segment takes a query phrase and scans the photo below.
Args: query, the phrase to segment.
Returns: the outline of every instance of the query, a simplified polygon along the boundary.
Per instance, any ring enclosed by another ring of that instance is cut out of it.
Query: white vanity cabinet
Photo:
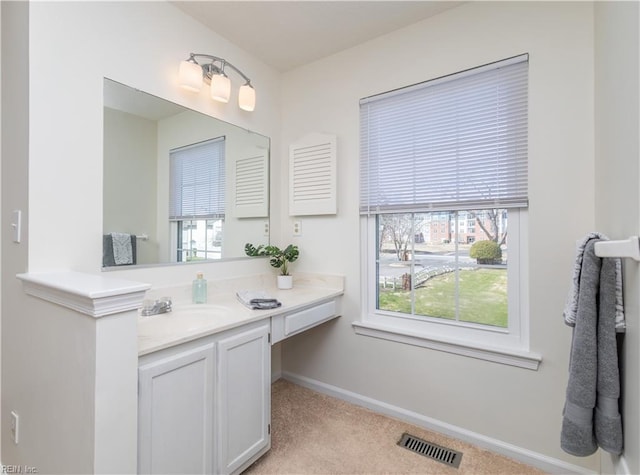
[[[271,349],[269,339],[270,326],[268,321],[250,329],[243,328],[229,332],[217,342],[217,358],[218,368],[216,384],[217,430],[217,473],[236,473],[243,470],[270,449]]]
[[[270,323],[267,319],[142,356],[139,362],[139,416],[138,473],[222,474],[235,473],[244,469],[270,448]]]
[[[208,341],[174,348],[149,355],[139,367],[139,382],[138,473],[184,473],[199,474],[212,473],[214,439],[213,441],[215,355],[214,342]]]

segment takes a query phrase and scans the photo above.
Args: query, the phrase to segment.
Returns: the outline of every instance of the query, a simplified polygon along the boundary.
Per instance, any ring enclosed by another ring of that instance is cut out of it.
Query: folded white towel
[[[133,250],[131,241],[132,237],[130,234],[122,233],[111,233],[113,245],[113,251],[115,263],[117,265],[133,264]]]
[[[592,232],[576,242],[576,253],[569,292],[563,314],[564,320],[567,325],[574,327],[576,323],[576,318],[578,306],[578,296],[580,289],[580,280],[584,251],[587,244],[591,239],[595,239],[608,240],[609,238],[602,233]],[[617,258],[610,258],[615,260],[615,305],[616,309],[615,316],[615,327],[617,332],[625,332],[626,327],[624,311],[623,296],[622,271],[622,266],[621,259]]]
[[[261,290],[255,291],[245,290],[236,292],[238,300],[244,305],[252,309],[271,309],[280,307],[281,303],[276,299],[266,293],[266,291]]]

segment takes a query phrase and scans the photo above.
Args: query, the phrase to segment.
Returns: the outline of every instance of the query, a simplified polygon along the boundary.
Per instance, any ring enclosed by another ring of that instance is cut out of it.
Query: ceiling
[[[178,8],[228,40],[279,71],[284,72],[333,54],[432,16],[464,3],[450,0],[432,1],[406,1],[402,0],[380,1],[235,1],[179,1],[173,2]],[[217,52],[202,51],[209,55]]]

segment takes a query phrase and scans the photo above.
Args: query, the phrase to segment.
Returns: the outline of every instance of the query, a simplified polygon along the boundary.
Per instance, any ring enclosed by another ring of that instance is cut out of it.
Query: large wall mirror
[[[154,265],[245,257],[244,246],[245,242],[269,244],[269,138],[140,91],[105,78],[104,91],[103,268],[122,268],[133,265]]]

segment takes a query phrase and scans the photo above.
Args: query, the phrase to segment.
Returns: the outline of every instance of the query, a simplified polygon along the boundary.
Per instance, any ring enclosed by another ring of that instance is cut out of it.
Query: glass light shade
[[[179,72],[179,85],[188,90],[195,92],[199,92],[202,86],[203,80],[203,73],[200,65],[191,61],[184,60],[180,63]]]
[[[244,110],[250,112],[255,109],[255,103],[256,99],[255,94],[255,90],[250,84],[246,84],[241,86],[239,92],[239,107]]]
[[[227,103],[229,99],[231,86],[230,80],[228,77],[218,74],[213,74],[211,81],[210,90],[211,98],[215,100],[220,102]]]

